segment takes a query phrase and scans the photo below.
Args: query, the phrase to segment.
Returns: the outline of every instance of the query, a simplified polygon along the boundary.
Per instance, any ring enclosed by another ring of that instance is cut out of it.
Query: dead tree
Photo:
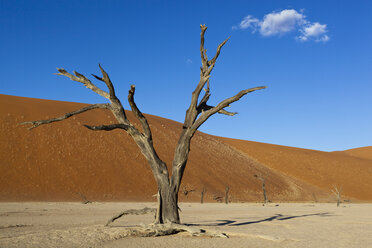
[[[185,186],[182,188],[182,192],[187,199],[188,197],[188,195],[196,190],[194,189],[189,189],[189,187]]]
[[[318,200],[315,193],[313,191],[312,195],[315,203],[319,202],[318,201]]]
[[[333,186],[333,189],[331,190],[334,195],[336,196],[337,200],[337,207],[339,207],[341,202],[342,186],[341,187]]]
[[[93,203],[91,201],[87,199],[87,198],[83,193],[79,192],[77,193],[75,194],[77,194],[82,198],[83,202],[81,203],[86,204]]]
[[[204,187],[203,187],[201,192],[201,196],[200,203],[203,204],[204,202],[204,196],[206,192],[206,188]]]
[[[142,113],[137,106],[134,99],[135,89],[135,85],[131,85],[128,95],[128,101],[133,113],[142,126],[142,131],[134,126],[127,117],[125,109],[119,99],[116,95],[114,87],[106,71],[99,64],[102,76],[93,75],[97,80],[102,81],[106,84],[108,91],[104,91],[91,82],[87,77],[75,71],[71,74],[63,68],[59,68],[57,75],[64,76],[82,84],[89,89],[109,100],[109,103],[97,104],[93,104],[75,111],[67,113],[59,117],[50,119],[25,122],[21,124],[31,124],[30,129],[38,127],[42,125],[60,121],[85,112],[96,109],[102,109],[110,111],[116,119],[117,123],[113,124],[96,126],[88,125],[83,125],[87,128],[94,131],[108,131],[119,129],[128,133],[132,138],[139,148],[141,152],[148,162],[156,181],[159,195],[159,214],[157,220],[160,223],[180,223],[178,208],[178,195],[182,178],[184,173],[190,150],[190,143],[192,138],[197,130],[208,118],[217,113],[232,116],[236,114],[225,110],[230,104],[239,100],[244,96],[249,93],[266,88],[266,86],[256,87],[242,90],[235,95],[222,101],[213,107],[207,103],[211,95],[210,88],[210,76],[218,58],[221,50],[229,38],[220,43],[214,56],[212,59],[208,59],[206,50],[204,47],[204,35],[207,29],[206,25],[200,25],[201,33],[200,53],[201,57],[200,79],[196,87],[191,96],[191,101],[186,113],[180,136],[176,146],[173,160],[171,176],[165,163],[159,157],[154,147],[151,130],[146,117]],[[201,95],[204,90],[204,95]]]
[[[219,203],[221,203],[223,198],[223,196],[216,194],[213,196],[213,200],[215,200]]]
[[[229,191],[230,189],[228,185],[226,185],[225,190],[225,204],[228,204],[229,202]]]
[[[263,205],[267,204],[268,203],[268,199],[266,193],[265,183],[265,179],[263,177],[256,175],[253,176],[257,178],[260,180],[261,180],[262,184],[262,188],[264,200],[264,204]]]

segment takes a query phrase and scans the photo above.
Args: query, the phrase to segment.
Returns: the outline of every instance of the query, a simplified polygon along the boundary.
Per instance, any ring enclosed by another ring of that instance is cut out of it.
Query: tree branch
[[[45,120],[31,121],[20,123],[22,125],[28,124],[32,124],[34,126],[32,126],[28,129],[30,130],[44,124],[47,124],[64,120],[69,118],[72,116],[83,113],[84,112],[95,109],[109,109],[111,105],[107,104],[93,104],[75,111],[67,113],[59,117]]]
[[[134,101],[135,85],[131,85],[131,88],[128,93],[128,101],[131,107],[132,111],[136,117],[140,122],[142,126],[144,133],[144,134],[148,139],[152,140],[152,137],[151,130],[148,123],[146,118],[138,108]]]
[[[239,113],[237,112],[230,112],[224,109],[219,110],[217,113],[220,114],[222,114],[230,116],[233,116]]]
[[[261,87],[256,87],[240,91],[239,93],[234,96],[224,100],[221,102],[216,106],[204,112],[203,113],[194,123],[192,127],[193,132],[195,132],[209,117],[218,112],[222,110],[226,107],[230,105],[232,103],[237,101],[245,95],[254,91],[263,89],[268,88],[265,86],[259,86]]]
[[[206,105],[208,104],[204,103],[203,104],[198,106],[198,114],[202,113],[211,109],[215,107],[214,106]],[[233,116],[237,114],[237,112],[230,112],[224,109],[222,109],[217,112],[217,113],[222,114],[228,115],[229,116]],[[227,107],[229,107],[228,105]]]
[[[98,94],[106,98],[106,99],[110,99],[110,94],[105,91],[102,90],[96,86],[87,78],[83,75],[75,71],[74,72],[75,76],[67,72],[65,69],[61,68],[57,68],[57,70],[60,72],[55,74],[58,75],[62,75],[67,77],[74,81],[79,82],[84,84],[84,86]]]
[[[102,68],[100,64],[99,63],[99,67],[103,76],[102,78],[93,74],[92,75],[97,79],[105,83],[107,86],[109,90],[110,94],[110,99],[116,99],[115,91],[112,83],[106,71]]]
[[[188,110],[187,111],[184,123],[184,127],[191,127],[195,121],[198,114],[197,107],[207,102],[210,96],[209,89],[209,82],[210,74],[214,67],[214,66],[222,48],[226,43],[230,37],[224,41],[218,46],[216,54],[212,60],[208,61],[206,50],[204,47],[204,36],[207,29],[206,25],[200,25],[201,31],[201,40],[200,49],[201,59],[202,65],[200,75],[200,80],[196,88],[193,92],[191,102]],[[198,101],[201,91],[207,82],[208,86],[207,87],[206,93],[198,105]]]
[[[207,87],[208,88],[204,89],[205,93],[203,97],[200,101],[197,108],[198,109],[205,104],[206,104],[210,97],[211,96],[210,92],[210,88],[209,79],[207,82]]]
[[[98,126],[84,125],[87,128],[94,131],[110,131],[116,129],[122,129],[126,131],[128,130],[130,125],[120,124],[112,124],[110,125],[102,125]]]
[[[204,25],[200,25],[201,31],[201,38],[200,49],[202,65],[203,67],[207,66],[208,62],[208,59],[206,54],[206,50],[204,48],[204,36],[206,29],[207,31],[207,27],[204,23]]]
[[[219,232],[214,230],[203,229],[186,225],[182,225],[173,223],[167,223],[165,224],[156,224],[144,225],[137,227],[132,227],[124,229],[127,232],[121,233],[121,237],[131,236],[138,237],[153,237],[166,236],[176,234],[181,232],[185,232],[189,233],[189,235],[193,236],[197,236],[213,238],[229,238],[228,234]]]
[[[217,59],[219,55],[222,48],[230,38],[231,36],[229,37],[221,43],[219,45],[217,49],[216,54],[213,58],[213,59],[207,62],[208,67],[211,67],[208,70],[208,74],[210,74],[214,67]]]
[[[110,226],[108,225],[112,223],[116,220],[122,217],[122,216],[129,215],[144,215],[142,214],[152,213],[156,212],[156,208],[151,208],[145,207],[145,208],[137,210],[138,209],[130,209],[122,212],[116,215],[109,219],[105,225],[106,226]]]

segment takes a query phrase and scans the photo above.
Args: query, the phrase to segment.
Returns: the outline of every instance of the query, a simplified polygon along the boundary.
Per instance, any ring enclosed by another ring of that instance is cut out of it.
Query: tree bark
[[[160,187],[159,194],[161,202],[161,211],[160,209],[161,215],[162,223],[175,223],[179,224],[180,222],[180,218],[178,209],[178,192],[174,187],[170,187],[165,185],[161,185]]]

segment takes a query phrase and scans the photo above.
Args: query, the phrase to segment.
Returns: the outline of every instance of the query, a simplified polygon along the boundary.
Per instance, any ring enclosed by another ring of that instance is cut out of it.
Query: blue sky
[[[215,115],[199,129],[204,132],[221,136],[327,151],[339,150],[372,145],[372,40],[371,23],[372,4],[368,1],[276,1],[118,1],[86,1],[0,0],[0,26],[1,30],[0,49],[0,93],[5,94],[38,98],[90,103],[106,102],[79,84],[62,77],[53,75],[59,66],[69,71],[75,70],[88,76],[99,73],[98,62],[106,69],[115,85],[118,95],[127,108],[126,97],[131,83],[136,84],[136,102],[143,112],[182,122],[194,88],[199,78],[200,56],[200,24],[205,24],[209,27],[206,33],[206,46],[210,57],[214,55],[217,45],[231,35],[230,39],[223,49],[211,78],[211,105],[235,94],[240,90],[256,86],[267,85],[268,89],[250,94],[228,109],[240,113],[234,117]]]

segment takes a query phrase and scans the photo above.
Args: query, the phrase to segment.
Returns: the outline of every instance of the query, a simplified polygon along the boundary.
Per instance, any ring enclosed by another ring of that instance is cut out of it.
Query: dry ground
[[[227,233],[230,239],[216,238],[191,237],[184,233],[165,237],[145,238],[123,237],[125,233],[125,228],[142,223],[147,224],[153,221],[153,215],[135,216],[126,216],[114,223],[112,227],[103,227],[104,223],[113,215],[123,210],[134,208],[154,207],[156,203],[94,203],[90,204],[53,202],[54,203],[0,203],[0,247],[143,247],[228,247],[338,247],[372,247],[372,204],[344,204],[337,208],[335,204],[290,203],[270,204],[266,206],[250,203],[219,204],[215,203],[200,204],[196,203],[180,203],[182,223]]]

